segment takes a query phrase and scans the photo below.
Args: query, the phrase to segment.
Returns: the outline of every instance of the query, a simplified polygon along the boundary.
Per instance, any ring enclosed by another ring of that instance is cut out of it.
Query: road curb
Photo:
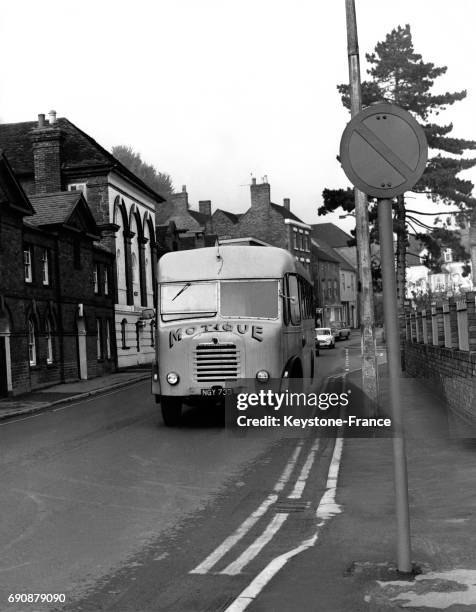
[[[29,407],[5,414],[2,414],[0,409],[0,421],[6,420],[20,416],[26,416],[46,410],[58,405],[71,403],[77,401],[90,397],[103,394],[107,392],[129,386],[139,382],[142,382],[150,378],[150,373],[148,373],[126,381],[121,381],[107,386],[76,394],[69,397],[63,398],[35,406]]]

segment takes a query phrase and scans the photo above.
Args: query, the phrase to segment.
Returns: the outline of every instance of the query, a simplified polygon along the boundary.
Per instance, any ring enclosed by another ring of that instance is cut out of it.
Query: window
[[[150,325],[150,337],[151,347],[154,347],[155,345],[155,321],[153,320],[151,320]]]
[[[220,284],[220,311],[222,316],[227,317],[250,317],[274,319],[278,317],[278,283],[274,280],[265,280],[263,281],[222,281]]]
[[[125,319],[124,318],[121,322],[121,339],[122,349],[127,349],[128,347],[126,341],[127,340],[126,335],[127,320]]]
[[[25,282],[32,282],[33,278],[32,263],[32,246],[26,246],[23,251],[24,267],[24,274]]]
[[[314,318],[315,309],[314,302],[314,294],[312,285],[305,279],[301,279],[302,291],[304,307],[303,308],[302,313],[303,318],[310,319]]]
[[[48,285],[49,283],[49,253],[47,248],[42,249],[42,281],[43,285]]]
[[[96,263],[94,266],[93,273],[93,277],[94,293],[97,294],[99,293],[99,264]]]
[[[298,250],[298,234],[296,228],[293,228],[294,233],[293,242],[293,248],[296,250]]]
[[[53,352],[52,329],[51,321],[48,317],[45,322],[46,340],[46,347],[47,351],[46,356],[46,360],[47,364],[53,364]]]
[[[30,318],[28,322],[28,340],[29,362],[30,366],[35,366],[37,362],[36,349],[36,332],[35,325],[34,321]]]
[[[345,274],[342,273],[341,276],[341,289],[344,293],[345,289]]]
[[[104,276],[103,280],[104,284],[103,285],[104,291],[104,295],[109,295],[109,266],[105,264],[104,269]]]
[[[106,345],[105,347],[106,353],[105,355],[106,359],[111,359],[111,321],[107,319],[106,324]]]
[[[87,193],[87,187],[86,183],[72,183],[68,185],[68,191],[81,191],[86,199]]]
[[[297,325],[301,323],[300,308],[300,299],[298,281],[297,276],[293,275],[288,275],[288,294],[290,305],[290,317],[292,325]]]
[[[445,263],[449,263],[453,261],[452,253],[452,249],[451,248],[447,248],[444,252],[444,259]]]
[[[301,287],[302,314],[302,318],[308,319],[312,319],[314,316],[314,304],[313,287],[308,281],[304,279],[300,279]]]
[[[99,360],[103,358],[102,347],[102,330],[101,321],[98,319],[96,319],[97,339],[97,359]]]
[[[216,282],[191,283],[189,282],[185,283],[172,283],[162,284],[160,293],[162,320],[169,321],[176,319],[180,319],[200,317],[210,317],[215,316],[218,310],[218,290]]]

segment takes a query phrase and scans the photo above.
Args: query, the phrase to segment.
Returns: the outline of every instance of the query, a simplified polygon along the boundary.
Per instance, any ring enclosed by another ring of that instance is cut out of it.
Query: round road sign
[[[422,128],[408,112],[394,105],[381,103],[370,106],[363,110],[350,121],[343,132],[340,145],[340,157],[343,169],[351,182],[364,193],[379,198],[392,198],[411,189],[422,175],[426,165],[428,148],[426,138]]]

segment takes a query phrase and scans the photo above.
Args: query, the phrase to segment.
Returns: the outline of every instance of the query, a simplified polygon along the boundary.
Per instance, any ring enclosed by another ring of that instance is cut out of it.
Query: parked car
[[[338,335],[337,339],[342,340],[347,340],[351,334],[351,330],[345,322],[337,322],[335,325],[335,329]]]
[[[315,342],[317,347],[323,346],[329,348],[335,348],[335,338],[332,332],[331,328],[327,327],[328,328],[316,328],[315,333],[316,331]]]

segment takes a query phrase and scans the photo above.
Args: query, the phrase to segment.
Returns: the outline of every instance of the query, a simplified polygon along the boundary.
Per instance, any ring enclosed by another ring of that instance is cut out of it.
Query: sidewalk
[[[412,580],[403,579],[395,572],[396,550],[396,528],[393,480],[392,438],[345,438],[336,498],[342,512],[330,519],[320,531],[315,545],[291,560],[264,589],[248,608],[253,612],[313,612],[320,610],[327,612],[382,612],[388,610],[445,610],[453,612],[476,611],[476,438],[450,438],[446,411],[440,400],[416,379],[405,379],[403,383],[403,403],[406,432],[413,562],[420,566],[422,573]],[[360,373],[350,375],[352,382],[358,384]],[[381,385],[385,391],[386,381],[382,380]]]
[[[0,420],[11,418],[16,416],[29,414],[43,410],[62,403],[76,401],[91,396],[100,394],[145,380],[150,379],[150,368],[138,369],[126,370],[91,379],[56,385],[43,389],[5,399],[0,400]]]

